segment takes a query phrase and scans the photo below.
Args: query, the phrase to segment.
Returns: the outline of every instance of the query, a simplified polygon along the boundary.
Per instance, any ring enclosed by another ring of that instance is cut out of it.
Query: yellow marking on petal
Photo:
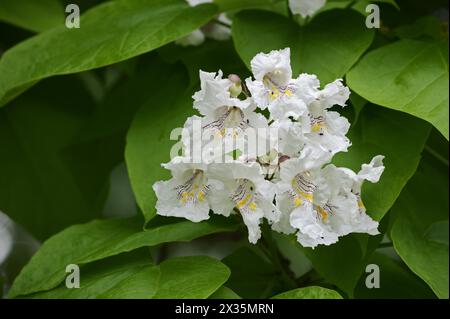
[[[184,205],[186,203],[189,197],[189,193],[187,192],[183,192],[181,195],[181,201]]]
[[[361,209],[365,209],[365,206],[363,202],[361,201],[363,200],[358,200],[358,207]]]
[[[236,208],[240,209],[241,208],[247,204],[251,198],[252,196],[251,194],[247,194],[245,197],[236,204]]]
[[[271,100],[274,100],[279,97],[280,93],[278,89],[274,88],[273,88],[269,94]]]
[[[289,97],[291,97],[293,94],[291,90],[287,89],[285,92],[285,94]]]
[[[320,131],[324,126],[322,123],[317,123],[313,124],[311,128],[314,133],[316,133]]]
[[[201,191],[200,191],[197,195],[198,200],[201,202],[203,202],[205,200],[205,196],[206,196],[205,192]]]
[[[318,206],[317,205],[317,209],[323,221],[327,221],[329,215],[322,207]]]
[[[255,211],[257,208],[257,206],[255,202],[251,202],[248,206],[251,211]]]
[[[303,202],[300,197],[296,196],[294,199],[294,203],[296,207],[297,207],[301,206]]]
[[[310,202],[313,202],[313,194],[302,192],[298,193],[303,197]]]
[[[303,192],[297,184],[297,183],[294,177],[291,183],[292,187],[296,194],[297,194],[305,199],[310,202],[313,202],[313,194],[311,193],[307,193]]]

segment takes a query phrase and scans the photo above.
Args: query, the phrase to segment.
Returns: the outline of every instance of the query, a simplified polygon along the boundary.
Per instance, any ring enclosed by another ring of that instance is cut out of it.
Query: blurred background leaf
[[[250,60],[259,52],[267,53],[271,51],[291,47],[291,65],[295,76],[303,72],[317,74],[322,84],[330,82],[342,77],[368,48],[372,42],[374,34],[373,30],[359,27],[364,23],[363,16],[352,10],[331,10],[323,13],[314,18],[307,26],[301,27],[287,18],[277,14],[263,11],[245,11],[236,15],[232,24],[233,39],[237,51],[248,67],[250,67]]]

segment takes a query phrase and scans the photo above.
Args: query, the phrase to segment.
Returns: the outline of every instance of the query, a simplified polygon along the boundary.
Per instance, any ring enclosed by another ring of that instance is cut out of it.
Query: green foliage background
[[[365,22],[367,0],[330,1],[318,14],[309,19],[292,18],[285,0],[219,0],[191,8],[184,0],[151,0],[77,1],[83,14],[80,29],[67,29],[64,25],[64,7],[68,1],[0,0],[0,210],[44,244],[30,261],[4,281],[11,286],[8,298],[386,298],[449,298],[448,151],[449,128],[448,1],[376,1],[381,9],[382,28],[366,29]],[[363,197],[370,216],[380,221],[382,234],[377,236],[354,234],[344,237],[336,244],[311,250],[301,247],[294,238],[266,231],[264,241],[255,247],[247,243],[244,229],[238,218],[225,219],[217,216],[201,223],[155,216],[155,196],[151,189],[153,182],[169,177],[159,164],[169,160],[170,130],[182,125],[187,116],[193,114],[191,95],[199,88],[198,69],[249,76],[249,61],[256,53],[291,47],[294,75],[304,72],[317,74],[323,84],[342,77],[352,92],[350,105],[341,112],[353,123],[349,135],[353,143],[348,153],[339,154],[333,162],[356,170],[376,154],[385,154],[385,172],[378,184],[364,184]],[[108,219],[103,212],[110,190],[110,175],[121,163],[125,163],[138,212],[135,217]],[[199,47],[181,47],[172,43],[213,19],[224,11],[232,18],[232,39],[228,41],[208,40]],[[227,245],[226,256],[215,258],[201,253],[169,254],[181,241],[190,247]],[[81,265],[82,288],[69,290],[64,284],[67,264]],[[365,287],[366,264],[380,265],[381,289],[369,289]],[[446,21],[436,18],[436,9],[447,8]]]

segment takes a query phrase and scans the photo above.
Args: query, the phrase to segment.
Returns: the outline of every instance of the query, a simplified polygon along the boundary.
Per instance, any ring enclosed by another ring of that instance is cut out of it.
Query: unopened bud
[[[232,84],[229,89],[230,93],[232,97],[236,97],[240,95],[242,91],[242,89],[241,80],[239,76],[235,74],[230,74],[228,77],[228,78],[232,83]]]

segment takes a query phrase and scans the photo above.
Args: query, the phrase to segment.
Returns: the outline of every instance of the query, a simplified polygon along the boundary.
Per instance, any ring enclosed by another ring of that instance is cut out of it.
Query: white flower
[[[194,103],[194,108],[198,110],[202,116],[216,117],[218,109],[225,107],[236,107],[242,110],[251,109],[252,112],[256,107],[249,99],[242,100],[232,95],[231,90],[234,84],[229,78],[223,78],[223,73],[219,70],[217,73],[213,72],[207,72],[200,70],[199,74],[201,83],[201,90],[197,92],[193,95]]]
[[[220,192],[223,187],[222,183],[208,177],[208,168],[206,164],[202,163],[190,163],[190,159],[180,157],[176,157],[170,162],[162,166],[171,171],[173,177],[169,180],[156,182],[153,187],[157,197],[157,201],[156,206],[157,214],[165,216],[183,217],[194,222],[198,222],[209,218],[210,202],[211,193]]]
[[[2,265],[5,260],[6,260],[10,253],[13,245],[13,223],[9,218],[9,217],[0,211],[0,266]]]
[[[286,48],[282,50],[274,50],[267,54],[263,53],[257,54],[251,61],[251,69],[254,76],[256,80],[262,82],[266,81],[268,85],[272,85],[276,87],[284,87],[288,85],[292,78],[292,71],[290,63],[290,48]]]
[[[302,115],[306,112],[306,105],[301,90],[300,85],[304,84],[304,79],[300,77],[296,80],[292,80],[292,71],[290,63],[290,48],[276,51],[276,49],[267,54],[261,53],[255,56],[251,61],[251,67],[255,80],[246,79],[246,84],[256,103],[261,109],[269,108],[271,114],[271,118],[278,119],[282,119],[291,117],[295,119]]]
[[[351,193],[355,195],[357,200],[358,210],[361,214],[359,215],[365,215],[366,209],[362,201],[361,194],[362,183],[366,180],[376,184],[379,180],[384,170],[383,160],[385,156],[378,155],[373,158],[369,164],[362,164],[361,169],[357,174],[351,170],[347,168],[337,168],[337,170],[345,175],[339,182],[340,189],[336,184],[335,188],[343,191],[347,193]]]
[[[231,28],[227,26],[231,26],[232,22],[226,15],[224,12],[217,17],[217,19],[220,23],[212,21],[203,26],[202,30],[206,37],[214,40],[221,41],[225,41],[231,39]]]
[[[293,14],[299,14],[303,17],[311,16],[313,15],[326,4],[326,0],[289,0],[289,6]]]
[[[234,208],[239,211],[248,229],[248,238],[251,243],[256,243],[261,236],[260,223],[264,217],[270,222],[276,222],[279,217],[279,213],[273,202],[275,194],[275,188],[273,184],[266,180],[262,176],[259,164],[255,163],[249,163],[233,162],[235,163],[215,164],[211,164],[211,176],[224,182],[225,186],[225,190],[221,192],[216,192],[212,193],[212,206],[215,212],[228,217]]]
[[[308,209],[312,206],[314,199],[314,194],[320,181],[320,167],[332,158],[323,152],[323,157],[315,157],[311,156],[314,150],[309,148],[302,151],[302,154],[297,158],[292,158],[283,162],[280,166],[280,180],[277,184],[276,199],[277,206],[281,213],[281,217],[279,222],[273,225],[274,230],[288,234],[296,232],[295,225],[292,225],[292,214],[299,209]]]
[[[191,46],[197,46],[201,44],[205,41],[205,36],[203,32],[199,29],[196,29],[189,34],[175,41],[175,43],[179,45],[184,47]]]
[[[346,118],[342,116],[337,112],[327,110],[335,105],[345,106],[350,94],[349,89],[343,85],[340,79],[324,86],[326,87],[317,93],[317,98],[308,105],[310,124],[309,129],[305,127],[305,137],[311,141],[321,146],[323,150],[335,154],[338,152],[346,151],[351,144],[346,135],[350,127],[350,123]]]
[[[222,78],[223,74],[220,70],[217,74],[200,71],[201,89],[193,95],[194,101],[194,108],[198,110],[203,117],[194,117],[186,122],[185,127],[188,131],[192,131],[191,125],[194,119],[200,120],[201,124],[202,136],[214,138],[219,138],[219,146],[215,142],[216,147],[221,147],[221,143],[225,143],[228,145],[236,145],[235,149],[239,149],[243,151],[248,155],[255,156],[259,154],[259,150],[248,146],[249,143],[255,143],[255,140],[249,140],[248,129],[268,128],[268,121],[263,115],[255,112],[256,106],[251,99],[241,100],[234,95],[240,95],[240,84],[227,79]],[[207,149],[202,152],[210,151]],[[253,155],[252,151],[256,151]]]

